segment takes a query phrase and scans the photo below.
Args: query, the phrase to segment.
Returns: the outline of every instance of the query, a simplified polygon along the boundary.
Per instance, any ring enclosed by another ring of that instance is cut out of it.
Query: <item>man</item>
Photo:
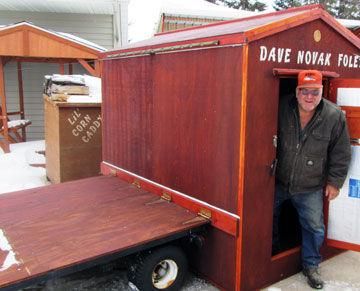
[[[279,111],[279,141],[277,151],[278,163],[276,173],[276,185],[274,209],[274,245],[279,244],[278,226],[281,204],[289,198],[298,213],[302,234],[302,258],[303,274],[307,277],[309,285],[313,288],[322,289],[323,282],[318,271],[318,266],[321,260],[321,256],[319,251],[324,239],[325,229],[323,219],[323,193],[325,187],[325,195],[329,201],[337,197],[346,177],[351,156],[350,140],[346,124],[345,116],[339,108],[328,100],[322,99],[322,74],[315,70],[306,70],[299,73],[298,78],[298,85],[296,89],[296,98],[281,100]]]

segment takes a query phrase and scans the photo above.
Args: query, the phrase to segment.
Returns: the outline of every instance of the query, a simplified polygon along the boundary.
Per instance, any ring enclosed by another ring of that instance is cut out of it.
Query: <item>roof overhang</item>
[[[67,34],[50,31],[26,22],[22,22],[15,24],[0,28],[0,56],[22,57],[33,58],[45,58],[68,59],[97,59],[100,52],[104,52],[106,49],[80,38]]]

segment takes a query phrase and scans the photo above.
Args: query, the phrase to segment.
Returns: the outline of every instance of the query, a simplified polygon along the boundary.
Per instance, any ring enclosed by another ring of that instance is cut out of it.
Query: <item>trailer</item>
[[[160,251],[152,254],[158,256],[156,265],[167,263],[161,257],[164,252],[177,263],[179,268],[179,277],[183,276],[182,254],[173,243],[182,239],[193,239],[208,220],[192,213],[155,195],[113,176],[102,176],[1,195],[0,200],[1,209],[0,216],[1,225],[0,234],[0,290],[17,290],[32,284],[85,269],[90,267],[149,249]],[[161,286],[169,281],[167,277],[162,278],[158,277],[153,284]],[[170,264],[169,268],[177,269]],[[162,272],[159,266],[157,272]],[[169,249],[170,242],[173,247]]]
[[[360,63],[358,38],[339,24],[319,4],[160,34],[151,39],[101,55],[103,88],[102,119],[103,123],[101,177],[92,178],[0,196],[0,221],[4,221],[2,228],[3,244],[1,258],[13,258],[9,267],[0,271],[0,287],[13,288],[47,276],[60,275],[105,261],[133,254],[141,259],[134,263],[130,278],[142,290],[178,290],[183,272],[184,250],[193,270],[223,290],[256,290],[300,271],[300,240],[293,209],[285,209],[282,229],[283,251],[277,254],[272,254],[272,219],[275,181],[278,105],[280,97],[295,90],[298,71],[310,68],[323,71],[324,98],[337,98],[333,80],[347,80],[349,86],[358,88]],[[337,239],[329,242],[338,247],[358,247],[357,244],[342,243]],[[340,251],[325,245],[323,252],[326,258]],[[159,246],[165,248],[165,255],[159,255]],[[184,248],[183,242],[197,247]],[[145,268],[142,261],[153,262]],[[147,260],[149,254],[157,254]]]

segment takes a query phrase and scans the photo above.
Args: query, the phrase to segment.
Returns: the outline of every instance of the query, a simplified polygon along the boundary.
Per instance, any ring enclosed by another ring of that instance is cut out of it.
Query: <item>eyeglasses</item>
[[[300,89],[301,94],[304,95],[310,95],[308,94],[315,96],[319,96],[321,92],[321,90],[317,89],[309,89],[304,88]]]

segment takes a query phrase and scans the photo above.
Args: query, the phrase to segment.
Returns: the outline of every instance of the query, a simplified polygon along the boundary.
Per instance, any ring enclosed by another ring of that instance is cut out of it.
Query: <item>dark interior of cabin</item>
[[[300,246],[301,242],[301,229],[298,220],[298,216],[296,210],[293,206],[290,200],[287,200],[282,206],[280,214],[279,229],[279,233],[280,245],[273,249],[273,254],[271,255],[276,255],[282,252],[286,251],[295,247]],[[297,80],[294,76],[294,78],[280,78],[279,98],[283,98],[293,93],[295,97],[295,92],[297,84]]]

